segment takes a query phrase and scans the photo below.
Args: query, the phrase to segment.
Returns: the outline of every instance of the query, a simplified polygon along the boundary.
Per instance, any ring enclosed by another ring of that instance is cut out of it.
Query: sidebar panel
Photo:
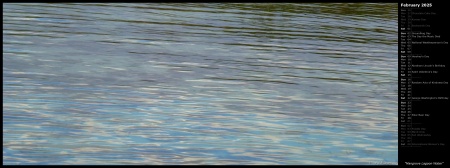
[[[450,112],[449,105],[448,78],[448,59],[449,55],[447,51],[449,49],[448,40],[448,34],[449,28],[446,26],[448,22],[450,9],[443,3],[425,2],[403,2],[399,3],[399,72],[398,76],[399,120],[399,165],[404,166],[422,166],[424,165],[445,167],[449,155],[447,149],[448,120],[445,116]]]

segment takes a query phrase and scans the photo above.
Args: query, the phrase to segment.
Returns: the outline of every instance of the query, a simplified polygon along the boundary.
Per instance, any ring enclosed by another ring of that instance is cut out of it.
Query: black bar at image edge
[[[398,165],[402,167],[422,166],[443,167],[448,164],[444,162],[448,157],[446,131],[446,122],[445,113],[449,111],[448,90],[448,63],[447,59],[448,37],[448,28],[445,27],[448,17],[449,10],[445,3],[421,1],[398,2],[398,34],[398,100],[399,108],[398,112],[399,123],[398,127],[399,137],[399,159]]]

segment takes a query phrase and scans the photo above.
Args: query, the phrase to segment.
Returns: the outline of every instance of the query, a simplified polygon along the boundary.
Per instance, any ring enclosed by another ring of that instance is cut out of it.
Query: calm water
[[[3,13],[3,164],[312,164],[369,164],[373,162],[397,162],[397,4],[268,4],[175,4],[92,4],[4,4]]]

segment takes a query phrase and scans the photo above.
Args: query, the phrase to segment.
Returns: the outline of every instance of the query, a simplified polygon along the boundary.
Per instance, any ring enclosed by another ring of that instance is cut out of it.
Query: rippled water
[[[231,4],[198,3],[194,4],[23,4],[8,3],[3,7],[3,164],[313,164],[368,164],[379,161],[397,162],[397,4],[319,4]]]

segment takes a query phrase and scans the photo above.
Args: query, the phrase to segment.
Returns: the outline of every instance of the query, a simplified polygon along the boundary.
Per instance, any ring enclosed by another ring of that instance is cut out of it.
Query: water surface
[[[260,164],[369,164],[373,162],[397,162],[397,4],[331,4],[269,4],[232,4],[199,3],[191,4],[118,4],[48,4],[6,3],[3,8],[3,164]]]

